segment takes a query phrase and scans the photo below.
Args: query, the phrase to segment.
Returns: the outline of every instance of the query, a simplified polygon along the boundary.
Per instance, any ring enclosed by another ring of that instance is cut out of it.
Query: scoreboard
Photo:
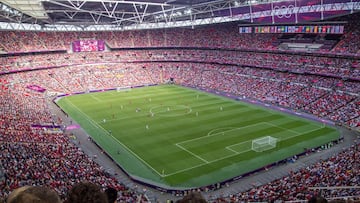
[[[239,27],[239,33],[252,33],[252,27]]]
[[[263,26],[243,27],[239,27],[239,33],[296,33],[327,34],[343,34],[344,32],[344,25],[280,25],[276,26]]]
[[[105,44],[103,40],[87,39],[85,40],[78,40],[73,42],[72,44],[73,52],[87,52],[104,51],[105,49]]]

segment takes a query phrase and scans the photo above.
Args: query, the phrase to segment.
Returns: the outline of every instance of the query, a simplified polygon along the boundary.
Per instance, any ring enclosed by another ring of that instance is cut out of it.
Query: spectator
[[[328,202],[324,197],[320,196],[314,196],[310,198],[308,202],[309,203],[327,203]]]
[[[9,196],[7,200],[7,203],[61,203],[61,202],[60,198],[56,192],[46,187],[40,186],[24,186],[13,191]]]
[[[190,193],[186,195],[181,199],[176,202],[178,203],[205,203],[207,202],[201,194],[200,192],[190,192]]]
[[[82,182],[73,186],[71,190],[69,191],[68,196],[64,203],[108,203],[107,197],[106,195],[101,189],[98,185],[92,183],[86,182]]]
[[[108,187],[105,191],[106,197],[107,195],[108,203],[115,203],[117,199],[118,195],[118,194],[117,190],[111,187]]]

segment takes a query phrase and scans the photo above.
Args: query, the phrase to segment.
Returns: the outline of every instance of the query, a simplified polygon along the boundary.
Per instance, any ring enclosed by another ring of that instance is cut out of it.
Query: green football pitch
[[[135,178],[161,187],[181,189],[205,186],[229,179],[303,152],[305,148],[311,148],[319,146],[339,138],[339,132],[334,128],[323,124],[280,112],[216,95],[184,87],[172,85],[162,85],[139,88],[134,88],[129,91],[108,91],[75,95],[64,97],[57,101],[58,105],[82,127],[128,174]],[[267,136],[276,139],[276,146],[267,143],[253,145],[253,141]],[[264,151],[255,149],[260,149],[271,148]]]

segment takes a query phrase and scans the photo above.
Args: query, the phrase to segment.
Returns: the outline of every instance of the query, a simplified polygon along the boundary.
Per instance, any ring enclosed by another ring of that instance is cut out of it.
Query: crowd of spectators
[[[50,113],[50,108],[47,103],[49,100],[45,94],[26,88],[26,81],[30,78],[22,78],[17,75],[11,75],[7,77],[0,76],[0,146],[0,199],[5,198],[10,192],[19,187],[27,185],[44,185],[52,188],[64,199],[70,188],[79,181],[89,181],[97,184],[103,187],[112,187],[119,191],[119,195],[118,200],[122,202],[147,202],[146,197],[121,183],[104,170],[104,168],[98,164],[71,141],[71,137],[60,129],[61,119]]]
[[[324,74],[306,73],[281,69],[280,71],[277,67],[268,68],[257,64],[257,68],[230,64],[224,65],[220,62],[197,61],[195,54],[193,60],[178,62],[175,54],[154,54],[148,51],[144,53],[140,52],[131,52],[124,56],[119,56],[120,60],[105,64],[100,62],[108,59],[106,55],[99,57],[91,54],[85,58],[90,63],[83,63],[84,58],[80,57],[79,62],[74,58],[68,59],[68,65],[73,61],[73,66],[64,66],[60,63],[60,68],[44,69],[37,71],[21,72],[8,76],[19,82],[23,81],[28,85],[35,84],[42,85],[43,81],[48,81],[45,88],[51,92],[64,93],[79,92],[97,89],[104,89],[125,86],[156,84],[166,82],[169,78],[173,78],[180,84],[208,89],[217,90],[239,96],[243,96],[301,111],[338,122],[337,118],[341,118],[341,122],[352,127],[358,127],[359,113],[356,109],[360,90],[359,81],[359,75],[357,69],[347,68],[352,74],[352,78],[336,77],[328,77],[330,73]],[[169,59],[158,60],[161,55],[166,55]],[[138,60],[145,57],[158,59],[155,60]]]
[[[142,62],[134,63],[123,63],[68,66],[59,68],[27,71],[1,76],[1,92],[0,97],[1,109],[0,120],[1,164],[4,168],[6,176],[1,180],[2,196],[17,187],[29,184],[44,184],[52,186],[59,194],[64,195],[69,188],[78,181],[91,181],[105,186],[110,185],[123,191],[123,199],[137,199],[138,195],[111,177],[98,165],[88,157],[78,148],[71,143],[68,136],[59,131],[46,130],[31,126],[35,124],[44,125],[62,122],[50,113],[47,97],[49,93],[66,93],[108,88],[119,86],[128,86],[164,83],[170,78],[174,78],[177,83],[211,90],[215,90],[243,97],[251,98],[307,112],[322,117],[342,122],[353,127],[358,127],[360,117],[358,109],[359,101],[357,82],[352,82],[344,92],[342,88],[337,89],[337,84],[347,85],[348,81],[319,75],[314,75],[290,73],[267,68],[254,68],[239,66],[208,63],[176,62]],[[37,92],[27,88],[30,84],[35,84],[47,89],[46,93]],[[10,167],[15,163],[17,167]],[[255,191],[250,191],[249,196]]]
[[[12,191],[6,198],[6,203],[63,203],[61,202],[68,203],[115,203],[119,201],[126,202],[122,200],[118,200],[118,193],[117,189],[109,186],[103,189],[99,184],[94,183],[86,181],[82,181],[73,185],[67,194],[63,202],[62,200],[57,192],[51,188],[47,186],[37,185],[27,185],[19,187]],[[140,200],[136,202],[142,202]],[[130,200],[133,202],[135,200]]]
[[[44,32],[16,31],[8,31],[0,32],[0,41],[3,46],[5,51],[10,53],[15,52],[30,52],[54,50],[71,50],[71,45],[73,41],[84,39],[91,39],[104,40],[110,48],[159,47],[198,47],[219,48],[272,49],[272,41],[277,36],[270,34],[266,35],[254,34],[238,34],[238,26],[235,22],[230,24],[194,29],[181,28],[157,30],[131,31],[95,32],[71,32],[73,33],[59,32],[50,33]],[[186,36],[193,36],[191,41]],[[25,39],[20,41],[14,39]]]
[[[30,52],[56,50],[71,50],[71,45],[73,41],[84,39],[91,39],[104,40],[109,48],[168,47],[191,47],[212,48],[231,49],[254,50],[279,50],[279,47],[275,46],[276,42],[282,35],[276,34],[238,33],[238,23],[227,23],[218,25],[211,25],[194,29],[184,28],[179,28],[155,30],[121,31],[95,32],[47,32],[15,31],[4,31],[0,32],[0,43],[4,52]],[[340,20],[347,22],[344,32],[339,43],[331,50],[321,50],[318,52],[329,52],[333,54],[359,54],[360,43],[357,39],[359,34],[359,13],[338,18],[333,21]],[[190,40],[187,36],[192,36]]]
[[[352,146],[326,160],[321,160],[320,162],[297,171],[290,171],[289,175],[261,186],[257,187],[245,192],[228,196],[220,197],[213,197],[209,202],[217,203],[228,202],[275,202],[308,200],[313,196],[321,195],[330,200],[339,198],[340,197],[346,197],[346,199],[353,199],[358,200],[360,196],[360,190],[355,187],[359,182],[359,176],[360,170],[358,161],[360,157],[360,143],[355,142]],[[310,190],[311,187],[340,187],[338,188],[323,190]],[[354,188],[343,189],[341,186],[354,186]]]
[[[174,49],[154,49],[150,50],[128,50],[105,52],[98,52],[76,53],[71,54],[65,53],[16,56],[0,57],[1,66],[0,72],[7,72],[37,68],[46,68],[52,66],[59,66],[92,63],[108,63],[129,62],[140,61],[144,62],[169,61],[200,62],[229,64],[276,69],[280,71],[284,71],[300,73],[305,73],[342,78],[357,78],[360,74],[359,66],[360,62],[360,58],[350,58],[345,56],[341,57],[329,57],[320,55],[272,53],[264,53],[241,51],[188,49],[190,50]]]
[[[304,53],[300,54],[277,52],[271,43],[278,37],[273,34],[239,34],[236,23],[195,29],[178,28],[174,29],[116,32],[53,33],[39,32],[0,31],[1,52],[30,52],[56,50],[65,50],[61,53],[6,55],[0,57],[0,162],[2,167],[0,172],[0,199],[16,188],[26,185],[47,185],[54,188],[63,199],[71,187],[79,181],[91,181],[104,187],[111,186],[120,191],[119,200],[129,202],[146,201],[146,197],[120,183],[71,142],[70,138],[60,130],[37,127],[33,125],[60,125],[62,121],[50,112],[49,96],[62,93],[85,92],[91,90],[130,86],[166,83],[171,78],[178,84],[221,92],[242,98],[253,99],[291,109],[295,111],[301,111],[354,128],[360,127],[360,61],[359,57],[339,56],[333,53],[359,54],[359,26],[349,24],[343,37],[339,44],[325,55]],[[304,191],[310,186],[350,184],[358,182],[359,168],[350,167],[359,159],[359,143],[335,156],[310,167],[294,172],[288,176],[268,184],[234,196],[217,198],[214,202],[275,200],[285,196],[290,200],[310,198]],[[154,49],[146,50],[121,50],[105,52],[65,53],[71,46],[71,42],[79,39],[104,39],[110,48],[124,48],[153,47]],[[331,190],[328,196],[360,195],[357,191],[343,191],[335,193]],[[30,85],[37,85],[45,89],[45,93],[35,91],[27,87]],[[166,49],[156,49],[154,47],[173,47]],[[192,47],[187,50],[182,47]],[[188,35],[194,36],[189,40]],[[202,48],[216,48],[207,50]]]
[[[332,52],[339,53],[347,53],[360,54],[360,43],[358,39],[358,37],[360,34],[359,26],[360,26],[359,18],[359,14],[355,14],[355,15],[344,16],[339,18],[339,20],[347,21],[350,22],[346,24],[344,30],[345,30],[344,35],[343,35],[341,40],[332,51]]]

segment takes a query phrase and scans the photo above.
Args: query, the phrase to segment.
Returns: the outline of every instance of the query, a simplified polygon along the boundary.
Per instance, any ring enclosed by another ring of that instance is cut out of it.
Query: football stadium
[[[0,4],[0,178],[0,202],[28,202],[30,197],[46,202],[188,202],[305,202],[319,200],[350,202],[360,202],[360,0],[354,0],[81,0],[2,0]]]

